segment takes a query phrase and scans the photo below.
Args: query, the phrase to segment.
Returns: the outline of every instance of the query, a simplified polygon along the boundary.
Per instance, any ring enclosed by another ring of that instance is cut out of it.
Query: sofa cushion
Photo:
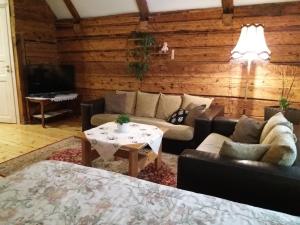
[[[141,117],[155,117],[157,106],[158,101],[160,96],[160,94],[154,94],[146,93],[138,91],[137,96],[137,101],[136,106],[135,115]]]
[[[182,108],[186,109],[189,104],[194,103],[196,105],[201,105],[205,104],[207,109],[208,108],[209,108],[214,99],[215,98],[202,97],[198,96],[194,96],[186,94],[184,94],[182,98],[183,99],[182,102],[183,100],[181,107]]]
[[[289,127],[292,131],[293,130],[293,126],[284,116],[281,112],[279,112],[270,118],[265,125],[262,131],[260,138],[260,143],[262,143],[270,131],[277,125],[281,125]]]
[[[282,166],[292,166],[294,163],[297,157],[297,149],[293,135],[288,133],[285,133],[280,136],[276,137],[273,141],[271,147],[265,154],[261,160],[261,161],[270,163]]]
[[[239,120],[235,127],[234,133],[232,134],[231,139],[235,142],[246,143],[253,144],[257,144],[259,143],[262,130],[265,124],[264,122],[258,121],[254,119],[250,118],[245,115],[243,115]]]
[[[159,100],[156,115],[155,117],[161,119],[167,120],[172,114],[174,112],[179,109],[182,103],[182,97],[178,95],[169,95],[161,94]]]
[[[196,150],[201,151],[207,152],[214,153],[218,154],[225,140],[226,141],[231,141],[231,139],[225,136],[215,133],[211,133],[210,135],[206,137],[204,141],[198,146]]]
[[[191,107],[192,104],[193,106],[193,103],[191,103],[187,108],[188,112],[189,111],[187,116],[184,122],[184,124],[190,126],[194,127],[195,126],[195,122],[196,118],[200,117],[205,112],[206,106],[205,104],[203,105]]]
[[[118,94],[111,92],[110,93],[106,93],[104,97],[105,99],[105,112],[108,113],[125,113],[125,112],[126,104],[125,106],[127,96],[125,95],[127,94]]]
[[[185,118],[187,117],[188,113],[187,111],[181,108],[180,108],[172,114],[168,120],[168,122],[173,124],[175,125],[184,124]]]
[[[264,153],[270,149],[271,145],[255,144],[250,144],[240,143],[229,141],[224,141],[224,142],[221,148],[220,153],[221,156],[229,157],[234,159],[243,160],[252,160],[257,161],[261,159]]]
[[[168,129],[164,136],[166,138],[174,140],[189,141],[193,139],[194,129],[195,128],[184,125],[174,125],[165,121],[161,119],[155,118],[140,117],[134,116],[130,116],[130,120],[133,122],[146,124],[153,125],[155,126],[168,128]],[[113,121],[115,121],[119,115],[120,114],[97,114],[92,116],[91,120],[91,124],[94,126],[98,126],[105,123]]]
[[[130,115],[134,114],[135,110],[136,102],[136,92],[124,91],[116,91],[117,94],[126,94],[125,109],[125,113],[128,114],[132,114]]]
[[[262,144],[273,144],[274,141],[281,136],[285,134],[289,134],[293,136],[294,137],[293,131],[288,127],[283,125],[276,125],[267,135],[262,142]]]

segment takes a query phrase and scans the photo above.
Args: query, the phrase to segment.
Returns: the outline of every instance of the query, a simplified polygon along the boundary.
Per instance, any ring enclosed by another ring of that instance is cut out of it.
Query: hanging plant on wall
[[[131,40],[135,40],[134,41],[136,47],[130,50],[129,49],[129,54],[130,58],[132,58],[135,60],[133,62],[129,62],[129,69],[130,73],[133,73],[138,80],[143,80],[144,76],[148,71],[149,70],[149,66],[151,50],[154,46],[156,42],[154,37],[151,34],[143,32],[134,32]]]

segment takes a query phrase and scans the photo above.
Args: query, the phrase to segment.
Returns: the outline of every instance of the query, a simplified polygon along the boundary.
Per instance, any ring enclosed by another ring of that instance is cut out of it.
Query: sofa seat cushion
[[[207,136],[205,140],[198,146],[196,150],[201,151],[207,152],[214,153],[218,154],[223,145],[224,141],[231,141],[231,139],[225,136],[216,133],[212,133],[208,136]]]
[[[142,117],[134,116],[130,116],[130,120],[133,122],[146,124],[153,125],[155,126],[168,128],[168,131],[165,133],[164,137],[169,139],[176,140],[185,141],[189,141],[193,139],[194,129],[195,128],[184,125],[174,125],[165,121],[166,120],[155,118]],[[98,126],[100,125],[108,122],[115,121],[119,115],[120,114],[97,114],[92,116],[91,120],[91,124],[94,126]]]

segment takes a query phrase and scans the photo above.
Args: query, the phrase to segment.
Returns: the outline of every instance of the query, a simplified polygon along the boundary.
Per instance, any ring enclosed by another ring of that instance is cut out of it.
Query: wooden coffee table
[[[139,170],[141,170],[150,162],[155,161],[155,165],[156,169],[160,169],[161,165],[162,143],[160,147],[158,154],[155,153],[151,150],[147,150],[145,149],[148,145],[144,143],[140,143],[136,144],[132,144],[121,146],[118,150],[114,155],[115,159],[121,158],[128,159],[129,163],[128,174],[130,176],[137,177]],[[83,165],[87,166],[91,166],[92,161],[100,156],[97,151],[92,149],[90,143],[85,136],[82,139],[82,159]],[[169,129],[165,128],[158,128],[165,133]]]

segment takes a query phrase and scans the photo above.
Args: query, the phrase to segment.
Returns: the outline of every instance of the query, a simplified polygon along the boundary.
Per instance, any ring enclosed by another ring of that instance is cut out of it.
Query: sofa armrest
[[[216,154],[192,150],[186,150],[179,156],[178,167],[177,187],[183,189],[196,192],[223,198],[234,201],[269,209],[276,210],[299,216],[300,214],[300,168],[295,166],[293,167],[281,167],[262,162],[258,162],[242,160],[236,160],[221,158]]]
[[[231,119],[223,117],[215,117],[214,121],[212,123],[212,131],[213,133],[217,133],[225,136],[228,137],[232,134],[233,134],[235,127],[238,121],[237,119]]]
[[[81,107],[82,125],[82,131],[88,130],[88,129],[92,128],[92,126],[90,122],[91,118],[94,114],[104,113],[105,107],[105,102],[104,98],[94,100],[81,103]]]
[[[192,147],[196,148],[211,132],[212,128],[212,123],[215,117],[224,115],[224,106],[217,105],[213,105],[208,109],[199,117],[195,119],[194,136],[194,142]]]

